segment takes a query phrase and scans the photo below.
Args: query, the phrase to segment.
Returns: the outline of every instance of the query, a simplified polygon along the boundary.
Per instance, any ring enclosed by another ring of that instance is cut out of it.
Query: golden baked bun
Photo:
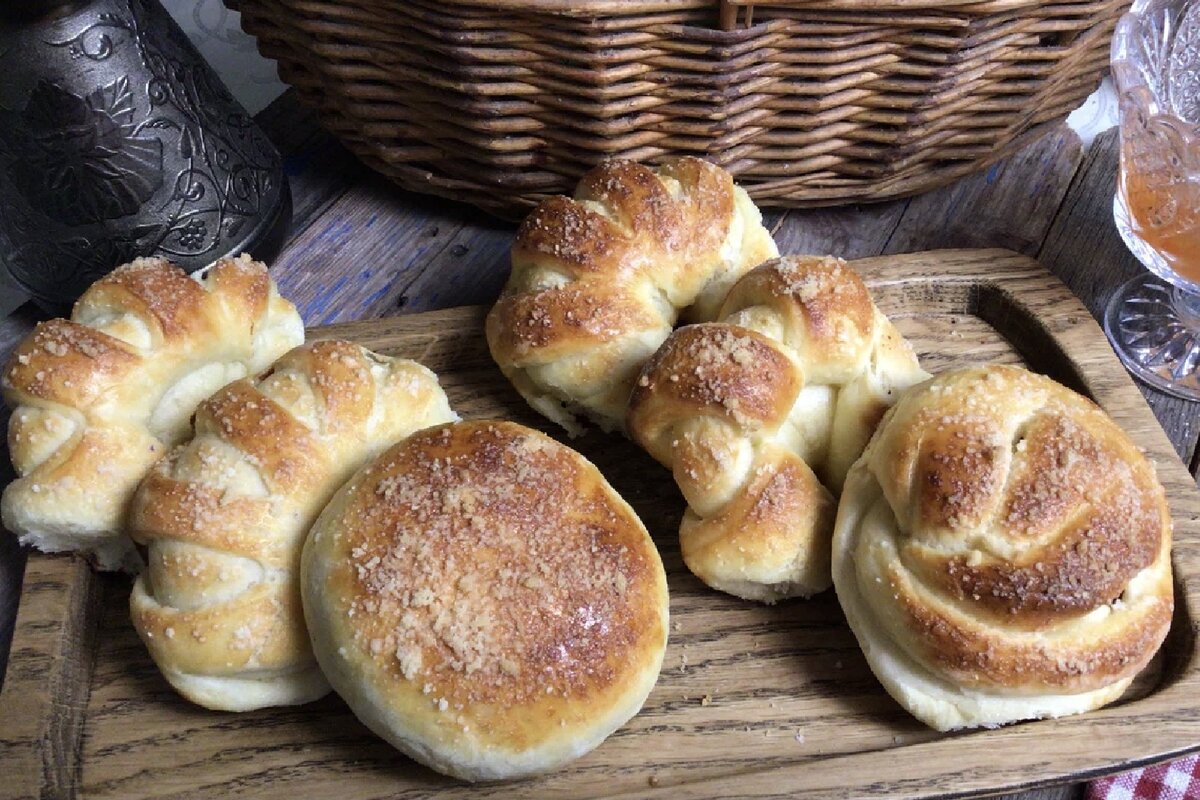
[[[196,414],[195,437],[156,464],[137,492],[130,512],[130,534],[148,549],[148,568],[136,579],[130,599],[132,621],[166,679],[187,699],[211,709],[235,711],[308,702],[330,691],[311,652],[300,605],[299,562],[304,537],[327,501],[354,471],[391,444],[421,428],[455,419],[434,374],[416,362],[380,356],[349,342],[321,341],[290,351],[261,379],[236,381],[202,404]]]
[[[730,286],[746,271],[778,253],[754,203],[723,169],[698,159],[687,157],[668,161],[653,169],[629,161],[609,161],[583,176],[573,198],[556,197],[543,202],[523,221],[513,247],[511,277],[487,319],[487,337],[493,358],[529,404],[574,435],[582,431],[575,415],[586,415],[606,430],[621,429],[632,383],[642,365],[670,333],[684,308],[695,321],[711,320]]]
[[[219,260],[192,278],[162,258],[143,258],[118,268],[91,286],[75,304],[71,320],[55,319],[40,324],[14,351],[0,381],[6,402],[13,410],[8,433],[9,450],[18,476],[4,491],[0,507],[5,526],[25,543],[47,552],[74,551],[88,554],[101,569],[137,569],[138,557],[122,531],[128,500],[152,464],[190,432],[190,417],[198,403],[226,383],[262,369],[304,339],[303,324],[293,305],[279,296],[265,266],[245,256]]]
[[[1051,380],[1012,366],[987,366],[950,371],[909,392],[893,408],[847,479],[839,510],[833,553],[834,579],[839,600],[875,674],[890,694],[918,719],[939,730],[1002,724],[1018,720],[1060,716],[1094,709],[1118,698],[1163,642],[1172,618],[1171,522],[1163,490],[1145,456],[1098,406]]]
[[[475,421],[430,428],[391,448],[341,489],[315,524],[303,554],[303,600],[315,653],[330,682],[362,722],[401,751],[438,771],[467,780],[514,778],[552,769],[591,750],[638,711],[658,677],[668,632],[668,591],[659,555],[637,515],[583,456],[537,432],[509,422]]]
[[[680,526],[681,553],[688,568],[710,586],[743,598],[768,602],[820,592],[830,586],[830,547],[837,497],[846,471],[899,391],[927,378],[907,342],[874,304],[861,278],[838,258],[786,257],[759,266],[733,286],[720,312],[721,322],[683,327],[675,332],[645,366],[631,397],[627,427],[632,437],[672,472],[689,505]]]

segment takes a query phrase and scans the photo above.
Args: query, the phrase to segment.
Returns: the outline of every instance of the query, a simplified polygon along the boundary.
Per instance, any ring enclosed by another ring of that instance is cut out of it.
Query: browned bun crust
[[[303,600],[316,654],[329,680],[365,724],[407,754],[443,772],[470,780],[508,778],[551,769],[591,749],[637,712],[658,676],[667,637],[667,589],[660,558],[641,522],[592,465],[574,451],[537,432],[510,422],[455,423],[422,431],[386,452],[341,489],[312,530],[303,557]]]
[[[889,414],[847,482],[834,540],[834,578],[846,614],[881,682],[915,715],[939,729],[993,724],[1074,713],[1103,705],[1118,696],[1159,647],[1170,625],[1173,603],[1170,557],[1171,522],[1163,490],[1150,463],[1117,425],[1096,405],[1047,378],[1013,367],[995,365],[949,371],[906,395]]]
[[[386,447],[418,429],[456,419],[434,374],[416,362],[377,355],[352,342],[323,340],[297,348],[280,358],[261,379],[235,381],[201,404],[195,416],[195,436],[155,465],[130,504],[130,534],[147,548],[147,567],[135,581],[129,604],[133,624],[168,681],[189,700],[212,709],[236,711],[308,702],[330,691],[311,652],[300,605],[299,559],[304,537],[331,496],[359,467]]]
[[[102,569],[137,568],[137,557],[122,530],[127,504],[143,475],[166,450],[190,433],[190,416],[199,402],[227,382],[258,371],[304,340],[303,324],[294,307],[278,295],[264,265],[244,256],[219,260],[194,279],[162,258],[142,258],[120,267],[91,286],[77,301],[70,320],[56,319],[41,323],[14,351],[0,381],[6,402],[14,409],[9,428],[9,449],[19,478],[5,488],[0,507],[6,527],[27,543],[46,551],[69,550],[89,554]]]
[[[669,159],[654,169],[633,162],[616,160],[602,163],[582,178],[573,198],[556,197],[543,202],[523,221],[513,246],[511,277],[487,320],[487,337],[494,360],[533,407],[574,434],[580,430],[573,415],[585,414],[606,429],[620,429],[633,380],[644,361],[669,334],[684,308],[694,320],[712,319],[730,285],[751,268],[778,253],[752,201],[723,169],[697,158]]]
[[[679,530],[685,564],[708,585],[741,597],[768,602],[822,591],[830,586],[830,550],[835,504],[847,468],[864,447],[880,417],[900,390],[927,378],[908,344],[875,306],[862,279],[843,261],[830,257],[792,256],[771,260],[750,271],[734,285],[723,304],[720,322],[687,326],[674,332],[647,363],[631,396],[627,427],[631,436],[672,471],[689,504]]]

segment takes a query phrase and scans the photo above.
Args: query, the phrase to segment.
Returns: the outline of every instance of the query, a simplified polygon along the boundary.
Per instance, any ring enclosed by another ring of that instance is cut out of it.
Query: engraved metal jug
[[[225,87],[157,0],[96,0],[92,2],[4,2],[0,2],[0,267],[44,309],[60,311],[105,272],[140,255],[162,255],[192,271],[224,255],[244,251],[265,260],[277,253],[291,219],[291,200],[278,151]]]

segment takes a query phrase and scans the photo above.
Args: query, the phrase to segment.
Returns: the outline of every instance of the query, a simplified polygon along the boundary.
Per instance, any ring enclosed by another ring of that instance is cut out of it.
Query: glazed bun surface
[[[689,505],[680,526],[680,544],[686,566],[709,586],[748,599],[770,602],[822,592],[830,586],[830,547],[837,500],[848,467],[863,450],[880,418],[902,390],[927,378],[908,342],[875,305],[862,278],[845,262],[834,257],[788,256],[763,263],[737,281],[724,302],[718,322],[685,326],[675,331],[646,364],[631,396],[627,427],[631,437],[672,472]]]
[[[130,598],[131,621],[163,674],[176,690],[193,702],[215,710],[237,711],[309,702],[330,691],[309,646],[300,604],[299,561],[305,536],[332,495],[362,464],[415,430],[456,419],[434,373],[414,361],[379,355],[348,341],[324,340],[297,347],[275,362],[268,374],[230,384],[200,405],[195,418],[195,435],[153,466],[131,503],[129,522],[132,539],[146,547],[148,567],[136,578]]]
[[[4,489],[0,505],[4,526],[25,543],[46,552],[72,551],[86,554],[100,569],[138,571],[141,562],[123,528],[128,505],[140,481],[159,458],[191,433],[191,416],[200,402],[227,383],[259,371],[304,340],[303,322],[293,305],[279,295],[265,265],[244,255],[220,260],[191,276],[162,258],[139,258],[114,270],[87,289],[74,306],[71,318],[43,321],[16,347],[0,379],[4,399],[13,410],[8,433],[9,450],[18,477]]]

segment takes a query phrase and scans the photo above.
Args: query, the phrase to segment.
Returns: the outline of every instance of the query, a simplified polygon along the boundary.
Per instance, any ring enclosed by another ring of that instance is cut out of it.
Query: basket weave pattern
[[[365,162],[407,188],[467,201],[503,216],[518,216],[546,195],[570,192],[582,172],[607,157],[653,161],[667,155],[705,156],[730,171],[764,205],[805,206],[885,199],[924,191],[994,161],[1042,126],[1063,118],[1095,88],[1106,66],[1111,32],[1129,0],[997,0],[967,4],[954,0],[842,0],[742,4],[712,0],[405,0],[225,0],[242,13],[244,27],[331,131]]]

